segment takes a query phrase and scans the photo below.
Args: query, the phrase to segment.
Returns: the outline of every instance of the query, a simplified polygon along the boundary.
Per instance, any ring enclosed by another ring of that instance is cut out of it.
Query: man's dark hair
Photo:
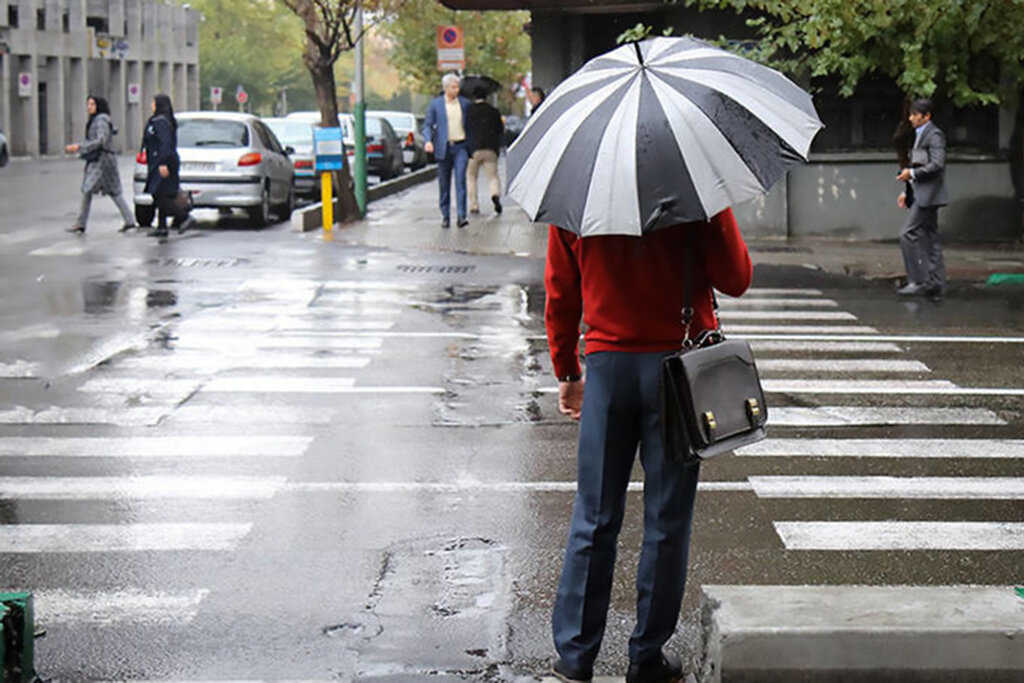
[[[535,86],[531,88],[532,92],[536,94],[543,100],[546,96],[545,92],[543,88],[539,86]]]
[[[931,99],[923,98],[916,99],[911,103],[909,108],[910,112],[925,115],[931,115],[932,113],[933,104]]]

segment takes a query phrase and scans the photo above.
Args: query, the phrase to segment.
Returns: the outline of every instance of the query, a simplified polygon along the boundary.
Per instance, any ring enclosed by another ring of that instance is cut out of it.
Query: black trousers
[[[177,228],[183,223],[189,212],[188,209],[180,208],[177,203],[177,193],[171,195],[163,194],[154,196],[154,201],[158,212],[157,217],[157,230],[162,231],[167,231],[167,216],[173,216],[172,227]]]

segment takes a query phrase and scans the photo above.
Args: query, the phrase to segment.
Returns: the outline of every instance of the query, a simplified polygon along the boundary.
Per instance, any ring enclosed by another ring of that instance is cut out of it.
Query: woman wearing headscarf
[[[177,200],[180,188],[179,181],[179,168],[180,162],[177,150],[177,125],[170,98],[164,94],[159,94],[154,97],[152,104],[153,114],[145,126],[142,144],[146,156],[147,172],[145,191],[152,196],[158,213],[157,224],[149,235],[164,238],[168,233],[166,220],[169,214],[173,216],[173,226],[181,232],[187,227],[186,218],[191,222],[187,208],[179,206]]]
[[[68,153],[76,153],[86,161],[81,189],[82,195],[80,212],[75,222],[67,231],[80,235],[85,233],[93,195],[99,193],[105,194],[111,197],[122,215],[123,219],[122,232],[135,227],[135,223],[132,212],[124,197],[119,172],[116,153],[113,147],[113,137],[117,132],[112,122],[108,103],[103,97],[91,96],[87,100],[87,109],[89,116],[86,126],[84,142],[67,145],[64,150]]]

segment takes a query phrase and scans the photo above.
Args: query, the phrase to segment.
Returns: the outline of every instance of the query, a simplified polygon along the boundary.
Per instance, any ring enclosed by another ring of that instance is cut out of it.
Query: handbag
[[[720,327],[704,332],[695,339],[690,339],[690,327],[694,313],[691,297],[692,249],[688,249],[683,315],[685,333],[681,350],[665,357],[661,364],[659,381],[661,430],[666,457],[671,461],[691,464],[765,439],[768,411],[750,344],[743,340],[727,340]],[[718,305],[714,297],[715,316],[717,321]]]
[[[104,151],[101,147],[97,147],[91,151],[84,153],[80,155],[83,160],[87,163],[98,161],[101,157]]]
[[[183,190],[179,190],[174,199],[174,208],[180,213],[189,213],[193,207],[191,193],[187,192]]]

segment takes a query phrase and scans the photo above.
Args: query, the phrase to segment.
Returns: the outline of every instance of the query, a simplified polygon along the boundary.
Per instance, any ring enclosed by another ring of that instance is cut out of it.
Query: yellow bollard
[[[326,171],[321,174],[321,189],[323,228],[326,233],[331,233],[333,226],[333,207],[332,188],[331,173]]]

